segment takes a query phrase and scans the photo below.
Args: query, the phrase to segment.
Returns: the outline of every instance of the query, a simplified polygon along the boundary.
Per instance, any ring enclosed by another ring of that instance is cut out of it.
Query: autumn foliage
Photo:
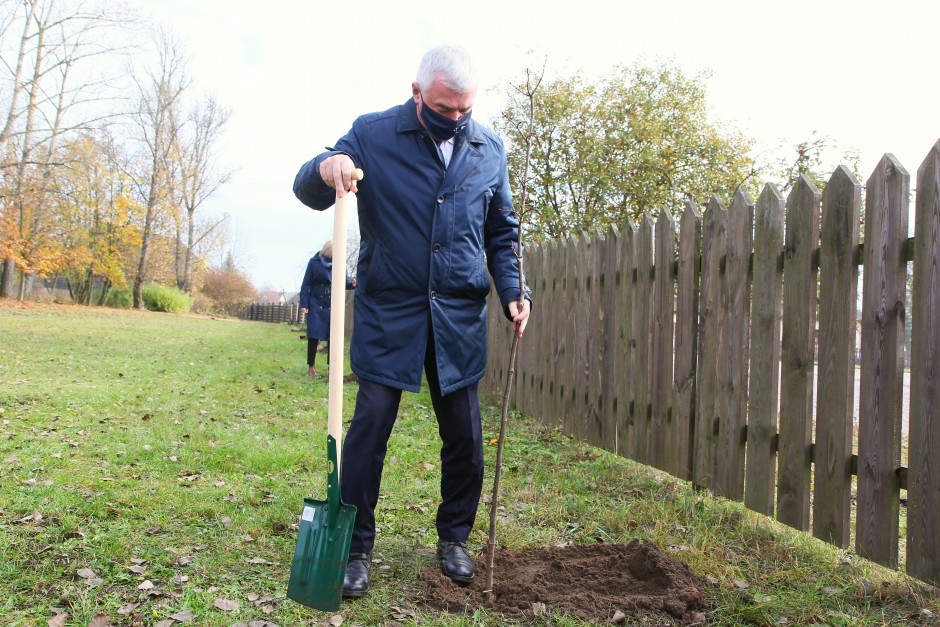
[[[222,269],[209,269],[204,273],[201,286],[199,291],[211,301],[214,311],[228,315],[237,315],[239,311],[257,297],[257,292],[249,280],[235,269]]]

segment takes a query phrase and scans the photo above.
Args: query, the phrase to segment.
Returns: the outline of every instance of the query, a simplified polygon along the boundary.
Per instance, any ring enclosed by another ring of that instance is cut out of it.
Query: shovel
[[[343,370],[346,264],[346,221],[349,204],[354,201],[354,194],[349,192],[336,199],[333,236],[333,258],[331,287],[330,341],[327,454],[328,458],[327,501],[305,498],[300,519],[298,535],[286,597],[306,606],[320,611],[334,611],[339,609],[342,599],[343,583],[356,514],[356,506],[341,503],[339,475],[342,432]],[[357,169],[351,177],[355,180],[362,179],[362,171]]]

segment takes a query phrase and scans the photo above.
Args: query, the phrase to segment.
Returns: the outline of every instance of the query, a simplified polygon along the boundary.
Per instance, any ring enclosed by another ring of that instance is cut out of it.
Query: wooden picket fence
[[[246,320],[274,323],[301,324],[305,323],[305,316],[298,304],[265,303],[260,302],[247,305],[240,314],[239,318]]]
[[[284,304],[278,303],[264,303],[260,302],[247,305],[239,314],[239,318],[244,320],[301,325],[306,324],[306,315],[297,303]],[[344,324],[344,333],[347,339],[351,337],[353,326],[353,304],[354,292],[348,290],[346,297]]]
[[[940,140],[917,171],[914,238],[908,238],[910,175],[890,154],[883,157],[866,183],[863,228],[861,224],[861,186],[846,167],[836,169],[821,195],[808,178],[800,178],[785,200],[774,185],[766,184],[756,204],[739,191],[728,208],[713,197],[703,213],[690,203],[676,222],[668,213],[625,226],[526,249],[525,267],[534,295],[534,312],[518,356],[510,402],[519,411],[562,427],[566,433],[696,484],[842,548],[853,544],[858,555],[896,569],[904,537],[907,574],[940,585]],[[510,330],[495,299],[488,318],[489,367],[482,389],[499,399],[506,384]],[[905,319],[911,317],[910,395],[903,394]],[[907,301],[908,262],[913,262],[913,289]],[[908,425],[908,444],[902,447],[902,420]],[[856,355],[860,353],[860,385],[856,386]],[[906,517],[899,515],[906,497]]]

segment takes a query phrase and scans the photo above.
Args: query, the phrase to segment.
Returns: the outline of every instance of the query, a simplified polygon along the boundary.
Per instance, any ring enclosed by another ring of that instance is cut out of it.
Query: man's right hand
[[[352,173],[355,168],[353,160],[347,154],[335,154],[322,161],[319,169],[319,173],[323,181],[329,186],[337,191],[337,196],[342,197],[346,190],[354,192],[358,192],[356,181],[352,179]]]

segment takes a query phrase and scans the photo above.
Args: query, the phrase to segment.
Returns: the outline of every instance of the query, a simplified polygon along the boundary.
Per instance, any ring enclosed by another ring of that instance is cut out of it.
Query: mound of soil
[[[438,564],[427,564],[420,573],[421,603],[432,608],[461,613],[484,608],[523,622],[533,619],[538,614],[554,611],[588,621],[601,622],[631,618],[634,623],[640,614],[647,619],[658,613],[668,622],[688,622],[704,602],[704,587],[687,564],[661,552],[654,543],[635,540],[627,545],[601,544],[547,548],[522,552],[498,549],[494,557],[494,584],[492,593],[485,595],[486,571],[485,555],[474,558],[476,577],[470,584],[458,585],[442,574]]]

